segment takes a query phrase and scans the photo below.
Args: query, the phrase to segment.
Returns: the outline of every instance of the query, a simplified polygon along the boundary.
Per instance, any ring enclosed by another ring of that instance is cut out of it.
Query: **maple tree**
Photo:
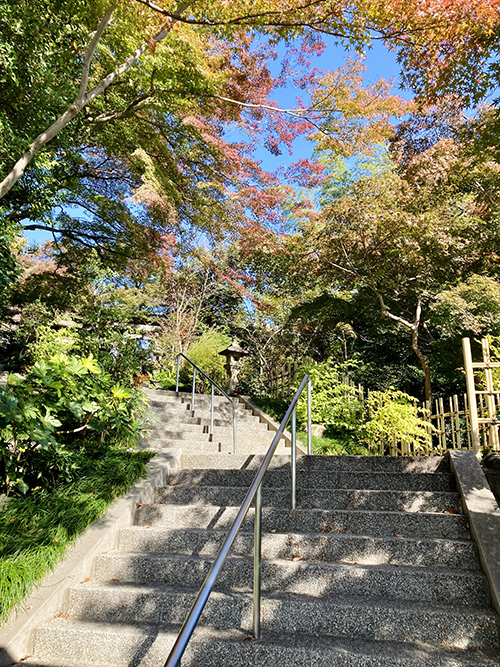
[[[272,0],[257,2],[176,3],[123,0],[115,11],[104,3],[62,3],[39,0],[38,4],[6,6],[2,28],[7,37],[8,86],[17,94],[9,97],[8,110],[1,115],[16,153],[36,128],[42,130],[12,169],[8,168],[0,188],[0,197],[7,193],[39,150],[58,137],[47,157],[58,161],[57,148],[79,147],[90,131],[93,145],[107,149],[103,125],[148,115],[164,106],[177,116],[176,130],[189,105],[195,118],[207,121],[244,121],[252,131],[267,117],[270,123],[270,135],[265,141],[273,151],[319,121],[329,134],[332,116],[343,112],[342,108],[324,109],[329,92],[310,106],[278,112],[277,105],[269,101],[270,91],[292,72],[294,58],[306,66],[303,74],[294,78],[300,87],[316,78],[306,65],[307,56],[324,48],[320,35],[331,35],[339,42],[362,50],[374,36],[386,39],[405,59],[406,72],[411,70],[410,61],[422,63],[421,41],[428,45],[427,59],[439,66],[439,55],[454,39],[464,58],[477,44],[463,38],[474,17],[476,33],[489,34],[493,19],[491,3],[448,2],[446,9],[438,2],[415,6],[394,2],[388,5],[358,2],[354,8],[327,1],[282,3]],[[284,59],[282,76],[272,82],[266,65],[273,53],[268,48],[252,49],[254,33],[261,32],[270,46],[280,40],[301,39],[300,45],[291,47]],[[36,65],[30,104],[21,103],[20,95],[35,57],[43,63]],[[26,56],[26,38],[37,34],[32,60]],[[41,34],[36,33],[37,17],[48,14],[50,19]],[[339,77],[324,77],[321,85],[339,86]],[[38,177],[47,169],[47,159],[41,161]],[[213,134],[203,147],[216,142]],[[56,116],[54,123],[47,127],[47,119]],[[40,98],[36,96],[37,84],[42,88]],[[68,106],[57,118],[57,110]],[[222,146],[220,130],[218,148]]]

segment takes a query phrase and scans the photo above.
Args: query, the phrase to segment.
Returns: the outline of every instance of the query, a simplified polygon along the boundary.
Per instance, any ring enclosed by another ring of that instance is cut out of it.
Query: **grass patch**
[[[152,457],[151,452],[132,452],[116,446],[105,446],[95,443],[81,451],[78,463],[78,479],[50,490],[40,491],[26,498],[12,497],[5,501],[0,508],[0,626],[5,623],[10,613],[31,592],[33,588],[62,558],[68,546],[120,496],[127,492],[134,483],[147,474],[146,464]]]
[[[348,455],[371,456],[377,453],[351,439],[339,439],[326,437],[324,436],[320,437],[312,435],[312,453],[318,455]],[[303,443],[307,448],[307,432],[298,430],[297,433],[297,439]]]

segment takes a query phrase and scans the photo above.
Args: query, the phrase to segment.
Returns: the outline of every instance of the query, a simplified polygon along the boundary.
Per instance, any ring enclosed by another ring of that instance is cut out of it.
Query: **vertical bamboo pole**
[[[468,405],[468,398],[467,394],[464,394],[464,414],[466,426],[467,444],[469,450],[473,448],[471,440],[471,432],[470,413]]]
[[[489,427],[489,440],[488,444],[493,450],[498,451],[499,447],[498,429],[495,423],[496,419],[496,408],[494,394],[493,395],[494,388],[492,370],[490,364],[490,355],[489,342],[487,338],[483,338],[482,342],[483,362],[485,365],[485,376],[486,390],[489,392],[487,396],[487,408],[488,418],[492,420],[492,422]]]
[[[451,441],[451,449],[457,449],[456,439],[455,424],[455,417],[453,407],[453,400],[451,396],[448,400],[449,406],[450,427]]]
[[[456,444],[455,449],[462,449],[461,433],[460,424],[460,412],[459,408],[458,395],[453,395],[453,405],[454,419],[456,438]]]
[[[472,446],[476,454],[479,454],[480,450],[480,445],[479,428],[477,410],[475,386],[470,343],[469,338],[462,338],[464,365],[466,376],[467,393],[469,406],[469,415],[471,428],[472,442]]]
[[[439,398],[440,421],[441,439],[440,445],[443,453],[447,450],[446,434],[446,427],[444,407],[444,403],[443,398]]]

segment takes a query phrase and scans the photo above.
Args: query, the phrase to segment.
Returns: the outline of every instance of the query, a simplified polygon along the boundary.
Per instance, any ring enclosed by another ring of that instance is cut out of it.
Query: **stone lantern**
[[[237,341],[234,339],[229,347],[219,353],[221,355],[226,357],[225,369],[226,369],[229,379],[227,389],[229,394],[233,394],[238,382],[238,376],[241,369],[241,360],[243,356],[247,356],[248,352],[241,348]]]

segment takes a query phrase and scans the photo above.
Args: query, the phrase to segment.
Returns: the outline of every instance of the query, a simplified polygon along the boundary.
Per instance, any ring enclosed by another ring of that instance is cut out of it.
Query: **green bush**
[[[360,439],[373,449],[377,449],[382,453],[386,445],[393,442],[406,442],[411,445],[414,452],[428,448],[431,444],[432,433],[434,429],[424,417],[424,409],[417,408],[412,397],[405,393],[394,389],[390,389],[384,392],[373,391],[369,394],[366,404],[368,418],[363,425],[360,431]]]
[[[210,377],[222,387],[226,385],[227,374],[224,368],[225,358],[219,354],[223,350],[229,346],[231,342],[231,337],[214,330],[209,330],[201,335],[189,348],[186,352],[186,356],[190,359]],[[183,384],[188,386],[192,381],[192,375],[193,367],[185,361],[181,368],[180,377]],[[209,387],[209,383],[205,381],[198,375],[197,389],[200,391],[207,391]]]
[[[411,445],[414,452],[430,446],[433,428],[425,418],[423,411],[417,408],[412,397],[402,392],[390,388],[383,392],[370,392],[366,400],[361,400],[358,390],[340,381],[342,369],[330,360],[312,367],[309,371],[313,386],[311,411],[312,423],[325,426],[326,443],[318,443],[317,453],[319,448],[329,453],[343,450],[350,453],[360,453],[363,448],[382,453],[388,444],[405,441]],[[307,420],[307,400],[304,392],[297,406],[297,417],[299,424],[305,424]]]
[[[24,373],[9,374],[6,388],[0,389],[0,491],[9,494],[13,492],[25,494],[29,491],[55,482],[59,476],[71,476],[73,468],[72,450],[91,433],[98,433],[104,442],[137,443],[142,425],[138,418],[143,399],[140,390],[128,389],[116,384],[91,355],[87,357],[78,357],[61,354],[35,364]]]
[[[352,434],[357,432],[363,422],[363,403],[359,399],[355,390],[350,386],[341,381],[338,367],[331,359],[321,364],[314,366],[308,370],[313,386],[311,413],[312,423],[324,425],[331,436],[335,433]],[[307,400],[306,395],[304,391],[297,406],[297,418],[299,423],[305,424],[307,420]]]

